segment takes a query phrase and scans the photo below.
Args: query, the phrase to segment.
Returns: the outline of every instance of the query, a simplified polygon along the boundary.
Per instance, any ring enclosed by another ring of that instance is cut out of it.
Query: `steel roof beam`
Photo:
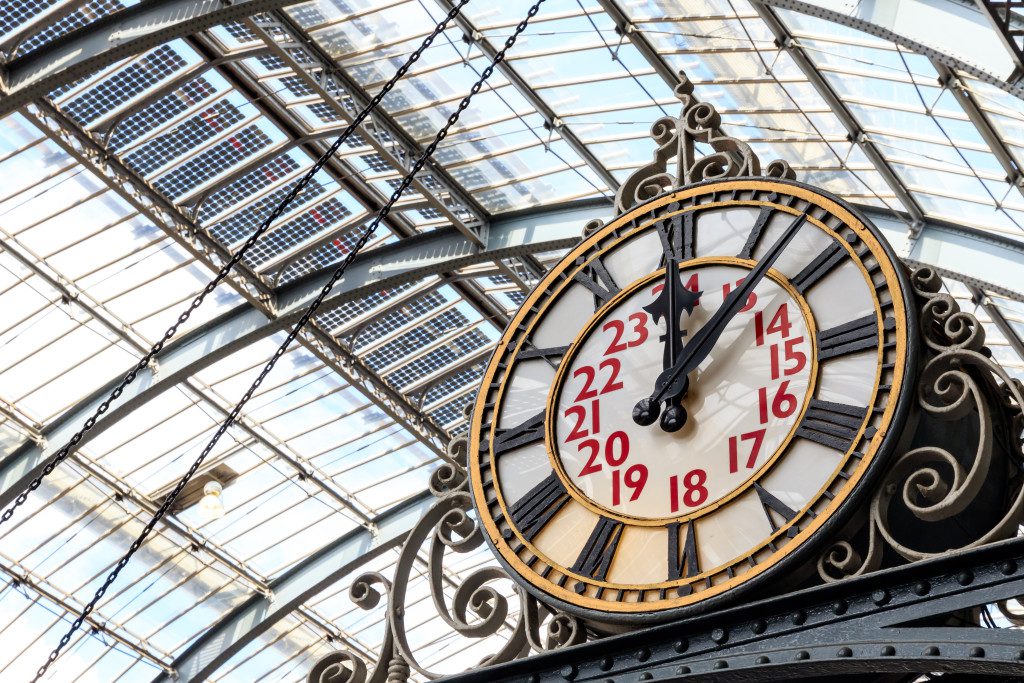
[[[371,97],[313,40],[308,37],[297,24],[282,12],[259,15],[248,21],[249,25],[271,50],[279,58],[321,99],[347,121],[352,121],[358,113],[369,104]],[[431,158],[413,181],[412,188],[421,195],[449,221],[469,237],[480,241],[487,228],[488,218],[482,207],[450,177],[438,163]],[[377,107],[356,130],[386,162],[402,175],[408,173],[416,159],[422,154],[423,148],[381,108]]]
[[[170,666],[177,672],[177,680],[165,674],[154,679],[154,683],[163,683],[176,680],[186,683],[205,680],[233,656],[305,601],[385,552],[400,545],[413,527],[437,499],[425,492],[373,519],[378,533],[372,534],[361,528],[348,533],[305,560],[271,584],[271,596],[255,595],[216,623],[178,657]]]
[[[803,0],[757,0],[757,4],[789,10],[823,19],[841,25],[846,26],[900,45],[914,52],[939,62],[954,70],[961,71],[992,85],[1016,97],[1024,99],[1024,82],[1020,81],[1009,82],[944,52],[930,47],[886,27],[858,17],[834,10]],[[873,3],[865,7],[876,5],[884,8],[886,3]]]
[[[619,186],[619,182],[615,177],[578,137],[547,104],[512,66],[508,61],[504,60],[498,64],[497,68],[523,98],[533,106],[546,122],[605,184],[613,195]],[[482,35],[464,13],[460,13],[454,21],[463,31],[465,36],[489,59],[493,59],[497,52],[488,39]],[[446,12],[455,7],[451,0],[438,0],[438,5]]]
[[[369,293],[500,258],[567,248],[578,241],[584,224],[598,213],[610,214],[609,204],[585,202],[535,214],[522,214],[493,222],[483,251],[453,228],[441,229],[360,254],[321,307],[322,312]],[[266,306],[242,305],[170,343],[158,357],[157,367],[144,369],[80,443],[84,444],[165,390],[236,351],[293,325],[330,276],[331,272],[319,272],[275,290]],[[39,471],[47,458],[67,441],[120,379],[120,375],[42,430],[48,446],[25,444],[0,463],[0,507],[7,506]]]
[[[0,118],[52,91],[56,88],[98,71],[120,60],[134,56],[154,47],[228,21],[243,19],[251,14],[295,4],[301,0],[154,0],[129,7],[87,25],[8,63],[0,74],[4,97],[0,101]]]
[[[852,112],[832,86],[822,75],[802,47],[794,43],[793,35],[765,0],[750,0],[750,4],[764,22],[773,35],[779,48],[787,51],[818,93],[828,104],[831,110],[847,130],[851,142],[857,143],[912,218],[912,236],[924,223],[924,212],[878,148],[868,137]]]
[[[1012,82],[1018,82],[1024,74],[1024,54],[1021,41],[1024,35],[1017,23],[1014,10],[1024,9],[1024,5],[1019,2],[1013,2],[986,0],[975,0],[975,3],[996,31],[1014,66],[1013,70],[1008,79]]]
[[[1018,191],[1024,194],[1024,174],[1009,147],[1002,139],[994,127],[989,117],[975,100],[970,90],[962,83],[953,70],[941,63],[933,59],[933,65],[938,73],[940,84],[947,88],[964,111],[1005,172],[1007,182],[1016,187]]]

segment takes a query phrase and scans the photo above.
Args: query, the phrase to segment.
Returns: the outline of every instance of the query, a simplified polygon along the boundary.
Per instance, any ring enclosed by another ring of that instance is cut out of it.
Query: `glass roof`
[[[788,159],[800,178],[886,217],[902,255],[914,254],[913,218],[961,226],[1011,254],[1024,237],[1024,195],[1005,167],[1024,158],[1024,101],[974,74],[956,72],[890,41],[805,14],[734,0],[549,0],[435,154],[435,173],[487,219],[614,195],[616,185],[651,159],[650,125],[680,107],[662,73],[684,69],[702,100],[715,104],[729,133],[749,143],[762,160]],[[0,368],[0,455],[6,459],[44,442],[67,414],[135,364],[216,272],[210,250],[236,250],[345,125],[345,110],[279,49],[286,39],[246,19],[174,39],[59,87],[46,97],[72,134],[116,158],[133,181],[128,188],[49,129],[35,104],[0,119]],[[375,291],[316,314],[319,345],[306,337],[287,352],[199,472],[224,482],[225,515],[211,520],[196,503],[173,509],[51,671],[50,680],[143,681],[167,670],[209,628],[333,542],[422,493],[443,452],[381,398],[385,392],[444,432],[459,435],[493,343],[543,267],[561,256],[552,251],[529,259],[511,258]],[[285,335],[279,331],[202,364],[103,429],[53,474],[1,532],[0,679],[28,677],[223,420]],[[336,266],[404,175],[363,130],[348,141],[246,257],[240,279],[264,292]],[[313,0],[273,12],[273,17],[371,97],[451,7],[445,0]],[[380,106],[392,126],[420,148],[427,145],[525,12],[526,4],[476,1],[433,44]],[[314,660],[341,643],[373,658],[383,639],[383,611],[354,607],[344,580],[306,601],[215,672],[217,681],[302,680]],[[0,46],[14,59],[137,3],[123,0],[16,0],[0,4]],[[454,672],[493,652],[505,633],[470,647],[434,616],[423,566],[410,588],[407,623],[425,665]],[[1024,335],[1024,295],[993,274],[991,288],[950,277],[948,290],[985,323],[996,358],[1024,378],[1019,340],[1007,339],[993,315]],[[437,186],[405,194],[366,249],[375,249],[449,226]],[[244,286],[220,286],[177,333],[197,335],[253,298]],[[171,207],[181,226],[194,225],[209,250],[157,220],[149,196]],[[484,549],[451,563],[449,593],[459,577],[493,561]],[[364,565],[366,570],[392,571],[398,552],[391,549]],[[987,52],[973,63],[1001,79],[1004,61]],[[779,20],[786,40],[765,19],[766,11]]]

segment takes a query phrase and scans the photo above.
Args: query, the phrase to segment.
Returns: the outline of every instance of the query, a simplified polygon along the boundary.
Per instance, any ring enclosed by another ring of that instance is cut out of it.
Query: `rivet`
[[[896,648],[890,645],[887,645],[882,648],[881,652],[882,656],[894,656],[896,653]]]
[[[888,591],[884,589],[876,590],[872,595],[872,599],[876,605],[884,605],[890,601],[891,597]]]
[[[793,624],[798,625],[805,623],[806,619],[806,613],[802,610],[797,610],[790,615],[790,619]]]
[[[563,678],[567,680],[571,680],[575,679],[578,673],[578,670],[576,666],[571,664],[565,666],[561,669],[560,673]]]
[[[506,528],[502,530],[502,537],[507,541],[511,540],[513,536],[513,533],[510,528]]]
[[[968,585],[973,582],[974,577],[972,572],[968,570],[965,570],[960,572],[956,575],[956,579],[959,584],[963,586]]]
[[[680,653],[685,652],[688,648],[688,640],[684,638],[675,642],[674,647],[675,652]]]
[[[985,650],[981,647],[976,646],[971,649],[969,653],[971,657],[985,657]]]
[[[651,654],[650,650],[647,648],[642,648],[636,653],[636,657],[638,661],[643,662],[650,658]]]
[[[853,653],[852,652],[851,648],[847,647],[841,647],[837,652],[837,657],[851,657]]]
[[[1018,652],[1017,659],[1020,660],[1024,661],[1024,650],[1021,650]]]
[[[676,670],[677,675],[678,674],[689,674],[691,671],[690,667],[686,666],[679,666]]]
[[[613,664],[613,659],[610,657],[605,657],[599,662],[599,667],[602,671],[606,671],[610,670]]]
[[[798,660],[806,660],[810,658],[810,656],[809,652],[805,651],[799,651],[796,656],[797,661]]]
[[[576,593],[581,595],[585,592],[587,587],[585,583],[581,582],[575,583],[574,589]]]
[[[753,623],[752,628],[752,632],[755,634],[760,634],[764,633],[767,629],[767,622],[763,619],[759,619]]]
[[[832,608],[833,612],[837,615],[841,615],[845,614],[848,609],[848,603],[844,600],[837,600],[832,604]]]
[[[1010,575],[1016,572],[1017,568],[1017,563],[1011,560],[1008,560],[1000,564],[1000,571],[1005,575]]]
[[[761,656],[760,656],[755,660],[757,664],[768,664],[770,661],[769,657],[763,655]]]
[[[728,662],[724,660],[719,660],[715,662],[714,667],[716,669],[723,669],[728,668]]]
[[[653,674],[649,672],[644,672],[640,675],[639,680],[652,680],[653,678]]]
[[[930,591],[930,587],[927,581],[919,581],[914,584],[913,588],[913,592],[918,596],[922,596],[926,595]]]
[[[725,643],[728,637],[727,632],[721,628],[717,628],[712,631],[711,638],[715,643],[720,644]]]
[[[940,653],[939,648],[935,646],[929,646],[924,650],[923,654],[926,656],[938,656]]]

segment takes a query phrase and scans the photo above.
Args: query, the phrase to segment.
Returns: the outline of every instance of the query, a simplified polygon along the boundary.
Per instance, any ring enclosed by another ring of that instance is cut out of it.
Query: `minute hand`
[[[685,346],[677,362],[660,374],[656,382],[656,391],[651,397],[652,402],[660,402],[666,396],[674,396],[680,393],[683,389],[687,375],[703,361],[714,347],[728,323],[742,307],[750,294],[788,245],[808,217],[804,212],[796,218],[744,279],[742,285],[727,296],[723,304]]]

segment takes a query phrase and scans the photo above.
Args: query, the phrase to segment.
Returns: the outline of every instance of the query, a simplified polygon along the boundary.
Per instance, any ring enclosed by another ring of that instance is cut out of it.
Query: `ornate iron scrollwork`
[[[385,633],[379,656],[371,668],[358,653],[342,649],[328,654],[315,664],[307,679],[311,683],[405,683],[413,671],[423,678],[434,679],[446,674],[427,669],[418,659],[408,640],[405,616],[407,592],[417,559],[427,545],[427,577],[436,613],[452,631],[465,638],[484,639],[508,626],[511,604],[516,597],[518,606],[506,641],[499,651],[479,662],[481,666],[502,663],[526,656],[531,652],[545,652],[586,642],[589,634],[581,620],[540,603],[519,586],[509,596],[494,587],[495,582],[511,580],[501,568],[494,566],[481,568],[462,578],[449,605],[444,590],[445,573],[444,562],[449,552],[463,554],[477,550],[484,542],[479,524],[470,513],[473,507],[464,466],[445,463],[433,472],[429,485],[431,493],[438,499],[410,532],[402,548],[392,580],[374,571],[357,576],[351,585],[349,595],[355,606],[372,611],[384,600],[386,613]],[[448,447],[454,461],[465,464],[466,439],[456,439]]]
[[[941,281],[936,272],[923,267],[913,273],[912,280],[919,303],[920,326],[926,361],[919,380],[917,427],[905,451],[893,459],[875,493],[863,528],[852,538],[838,541],[818,559],[818,572],[823,581],[830,582],[875,571],[883,567],[924,560],[952,552],[974,548],[1015,536],[1024,515],[1024,464],[1020,437],[1024,423],[1024,386],[997,363],[986,346],[984,328],[974,316],[961,310],[953,297],[940,291]]]
[[[683,104],[679,117],[666,116],[656,121],[651,128],[651,136],[658,145],[652,162],[634,171],[620,187],[616,196],[615,207],[617,212],[623,213],[633,206],[645,202],[666,191],[701,181],[762,174],[760,161],[748,144],[723,132],[721,128],[721,117],[713,105],[699,100],[693,93],[694,85],[681,70],[679,83],[674,87],[674,95]],[[795,173],[786,161],[776,160],[767,165],[764,175],[776,178],[795,179]],[[674,160],[673,168],[670,172],[670,163]]]

